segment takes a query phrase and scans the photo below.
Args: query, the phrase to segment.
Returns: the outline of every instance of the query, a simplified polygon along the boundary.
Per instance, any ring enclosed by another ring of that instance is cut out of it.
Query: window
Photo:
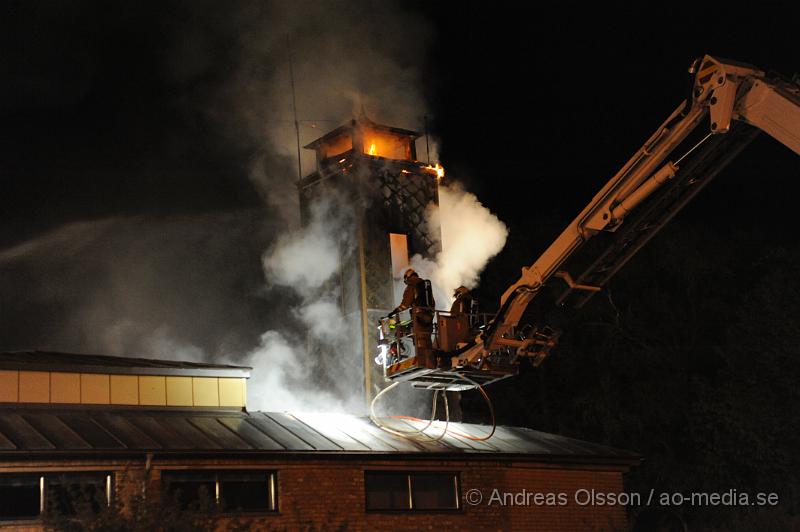
[[[164,472],[161,477],[167,489],[167,493],[172,494],[183,509],[205,509],[218,508],[225,512],[265,512],[277,510],[276,497],[276,473],[268,471],[236,471],[220,472],[210,471],[206,472],[198,471]]]
[[[175,499],[181,508],[194,510],[207,509],[216,504],[216,481],[214,473],[196,473],[189,472],[185,473],[176,473],[164,474],[162,477],[166,483],[168,494]]]
[[[0,477],[0,520],[36,519],[39,515],[41,510],[41,499],[40,476],[23,476],[7,477]]]
[[[53,473],[45,475],[0,475],[0,521],[35,519],[39,518],[45,509],[54,513],[71,516],[86,508],[98,513],[102,506],[110,504],[111,475],[106,473],[85,472],[87,473]]]
[[[389,233],[390,251],[393,279],[401,279],[405,271],[409,268],[408,245],[408,238],[406,234],[398,233]]]
[[[388,510],[411,511],[442,510],[459,510],[459,478],[456,472],[407,472],[385,471],[365,471],[366,510]]]
[[[102,506],[109,504],[107,486],[110,477],[102,475],[85,474],[87,475],[66,474],[47,477],[45,487],[47,510],[60,515],[73,516],[84,510],[89,510],[95,513],[99,512]]]
[[[274,495],[275,489],[274,474],[270,473],[232,472],[219,476],[219,483],[220,503],[224,511],[274,511],[276,508]]]

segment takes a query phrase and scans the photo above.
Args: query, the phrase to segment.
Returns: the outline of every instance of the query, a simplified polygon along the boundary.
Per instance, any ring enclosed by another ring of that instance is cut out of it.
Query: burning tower
[[[376,322],[399,303],[402,274],[415,254],[432,259],[440,249],[440,228],[431,224],[425,210],[438,208],[438,175],[436,169],[417,160],[415,141],[421,135],[413,131],[380,125],[364,118],[349,122],[305,146],[316,151],[317,170],[303,179],[299,185],[302,217],[307,220],[316,203],[333,200],[338,214],[349,219],[342,240],[346,243],[340,251],[340,271],[335,281],[343,318],[341,326],[350,328],[346,346],[310,346],[319,356],[322,364],[347,365],[352,372],[363,371],[364,401],[369,401],[384,386],[383,368],[375,362],[377,339]]]

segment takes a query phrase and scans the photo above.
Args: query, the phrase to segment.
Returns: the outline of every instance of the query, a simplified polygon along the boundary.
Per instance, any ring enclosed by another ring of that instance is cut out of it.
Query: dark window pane
[[[106,475],[60,475],[46,478],[46,498],[48,511],[61,515],[71,516],[80,513],[90,512],[97,513],[106,503]]]
[[[178,481],[169,483],[169,491],[171,496],[175,497],[182,509],[189,509],[196,510],[207,509],[213,506],[215,494],[215,483],[212,481]]]
[[[39,477],[6,477],[0,476],[0,520],[31,519],[38,517],[40,512],[40,494]]]
[[[409,497],[408,474],[404,473],[372,471],[365,471],[365,478],[366,506],[367,510],[389,510],[410,509],[409,504]]]
[[[412,473],[411,478],[412,490],[413,508],[417,510],[452,509],[457,509],[457,476],[452,473]]]
[[[270,511],[275,509],[274,500],[271,494],[270,485],[271,473],[235,473],[219,473],[221,505],[224,511]]]
[[[182,509],[201,510],[209,510],[215,505],[216,489],[215,473],[163,473],[163,479],[167,488],[167,495],[174,499]]]

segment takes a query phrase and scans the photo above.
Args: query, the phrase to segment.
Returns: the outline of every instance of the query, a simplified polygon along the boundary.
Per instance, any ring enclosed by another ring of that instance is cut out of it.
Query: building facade
[[[3,385],[13,387],[0,398],[0,530],[41,530],[56,513],[73,520],[80,516],[81,496],[91,495],[92,512],[136,512],[135,500],[149,508],[174,504],[176,517],[185,508],[206,516],[206,528],[264,530],[408,530],[431,529],[497,530],[620,530],[626,527],[625,506],[593,503],[594,494],[622,493],[624,472],[640,460],[632,453],[524,428],[500,427],[487,439],[492,426],[436,422],[412,438],[379,429],[366,418],[351,415],[248,412],[244,405],[227,404],[224,379],[245,379],[249,368],[108,357],[85,357],[47,353],[39,357],[60,370],[45,372],[35,353],[0,354]],[[123,401],[114,390],[114,376],[134,377],[138,381]],[[420,431],[427,425],[421,421],[396,419],[391,425],[398,431]],[[143,400],[161,394],[141,385],[153,382],[146,377],[163,377],[163,401]],[[60,374],[77,375],[78,391],[65,396]],[[30,394],[32,372],[42,387],[47,380],[49,400]],[[176,392],[175,377],[189,378],[191,393]],[[216,379],[216,395],[207,382],[193,379]]]

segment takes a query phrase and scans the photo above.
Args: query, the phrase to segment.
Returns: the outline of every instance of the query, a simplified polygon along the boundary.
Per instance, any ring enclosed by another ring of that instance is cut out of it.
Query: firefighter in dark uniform
[[[431,335],[433,331],[433,323],[435,303],[430,288],[430,283],[423,279],[412,269],[408,269],[404,274],[404,281],[406,285],[401,303],[388,315],[392,316],[410,308],[416,352],[419,364],[428,367],[435,367],[435,361],[433,353]]]
[[[465,314],[469,315],[472,311],[473,299],[471,293],[465,286],[460,286],[455,291],[453,295],[454,301],[449,312],[454,315]]]

